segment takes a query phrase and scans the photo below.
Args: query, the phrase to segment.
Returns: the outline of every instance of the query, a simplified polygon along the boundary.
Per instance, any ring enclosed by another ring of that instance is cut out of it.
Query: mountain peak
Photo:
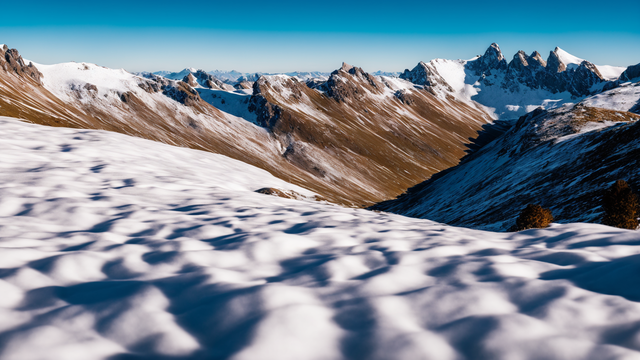
[[[491,70],[506,70],[507,66],[507,62],[504,57],[497,43],[492,43],[487,49],[484,54],[476,59],[469,62],[469,65],[471,69],[475,70],[476,74],[487,74],[491,73]]]
[[[484,56],[489,56],[493,57],[498,60],[503,60],[504,58],[503,54],[501,52],[499,45],[496,43],[492,43],[486,51]]]
[[[343,62],[341,67],[340,70],[344,70],[342,71],[349,72],[352,68],[353,70],[354,66],[347,64],[349,63]]]
[[[566,67],[568,69],[576,68],[585,60],[580,58],[579,58],[558,47],[556,47],[553,52],[558,58]]]

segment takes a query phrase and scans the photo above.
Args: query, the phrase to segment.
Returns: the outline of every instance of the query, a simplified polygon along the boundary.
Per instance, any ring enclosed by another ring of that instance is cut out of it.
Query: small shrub
[[[612,186],[605,190],[602,199],[602,206],[604,210],[604,215],[602,219],[603,224],[625,229],[634,229],[638,228],[639,203],[638,196],[632,190],[626,181],[622,180],[617,180]]]
[[[553,217],[551,211],[538,205],[534,204],[528,204],[526,208],[522,210],[519,216],[516,220],[516,225],[515,230],[518,231],[534,228],[546,228],[553,221]]]

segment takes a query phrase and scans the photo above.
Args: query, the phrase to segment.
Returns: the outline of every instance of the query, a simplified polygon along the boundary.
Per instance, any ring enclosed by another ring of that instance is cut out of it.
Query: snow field
[[[309,193],[246,164],[218,155],[170,146],[108,132],[43,127],[0,118],[0,268],[0,359],[63,359],[296,359],[640,359],[640,290],[636,287],[640,233],[591,224],[553,225],[550,229],[510,233],[496,233],[451,227],[434,222],[312,202],[283,199],[252,192],[268,186]]]

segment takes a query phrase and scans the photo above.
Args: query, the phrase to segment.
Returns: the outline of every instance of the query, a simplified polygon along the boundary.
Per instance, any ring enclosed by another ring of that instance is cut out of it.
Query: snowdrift
[[[5,118],[0,120],[0,330],[0,356],[3,360],[58,359],[249,359],[253,360],[362,359],[637,359],[640,355],[640,290],[636,287],[640,249],[640,233],[591,224],[568,224],[510,234],[455,228],[430,221],[305,201],[282,199],[253,192],[267,186],[313,195],[249,165],[219,155],[165,145],[109,132],[43,127]]]

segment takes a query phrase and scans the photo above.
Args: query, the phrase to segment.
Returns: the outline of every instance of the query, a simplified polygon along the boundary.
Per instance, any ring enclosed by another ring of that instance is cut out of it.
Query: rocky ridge
[[[426,86],[432,92],[442,97],[453,96],[468,103],[474,101],[493,109],[496,118],[507,119],[516,118],[540,106],[549,109],[570,102],[575,103],[583,98],[612,88],[619,85],[618,74],[622,80],[636,74],[637,70],[632,66],[621,76],[623,69],[609,66],[601,67],[607,71],[607,78],[602,74],[599,67],[586,60],[580,59],[558,48],[550,52],[546,60],[536,50],[530,55],[523,51],[517,52],[509,63],[505,58],[498,45],[494,43],[482,55],[468,61],[435,59],[427,63],[421,62],[411,70],[405,70],[399,77],[417,84]],[[611,78],[612,74],[616,74],[616,78]]]
[[[42,74],[40,85],[27,73],[0,72],[0,81],[6,84],[0,91],[0,114],[24,119],[38,124],[109,130],[180,146],[223,154],[262,168],[285,180],[305,187],[333,202],[355,206],[366,205],[395,196],[408,187],[456,163],[464,155],[465,143],[491,118],[479,108],[462,102],[442,100],[418,86],[396,78],[376,77],[356,67],[344,65],[314,89],[298,78],[284,75],[261,76],[252,86],[251,95],[245,90],[229,91],[204,72],[191,69],[178,80],[147,73],[139,76],[86,63],[68,63],[55,65],[31,65]]]
[[[397,199],[377,204],[374,209],[429,219],[453,225],[488,230],[504,231],[511,228],[518,214],[527,204],[534,203],[551,209],[556,223],[600,222],[602,211],[599,200],[600,192],[618,179],[625,179],[636,189],[640,188],[640,178],[636,170],[640,156],[640,114],[591,106],[591,97],[582,102],[549,110],[540,108],[519,118],[504,134],[463,159],[459,165],[447,170],[412,188]],[[634,104],[626,104],[627,109]]]

